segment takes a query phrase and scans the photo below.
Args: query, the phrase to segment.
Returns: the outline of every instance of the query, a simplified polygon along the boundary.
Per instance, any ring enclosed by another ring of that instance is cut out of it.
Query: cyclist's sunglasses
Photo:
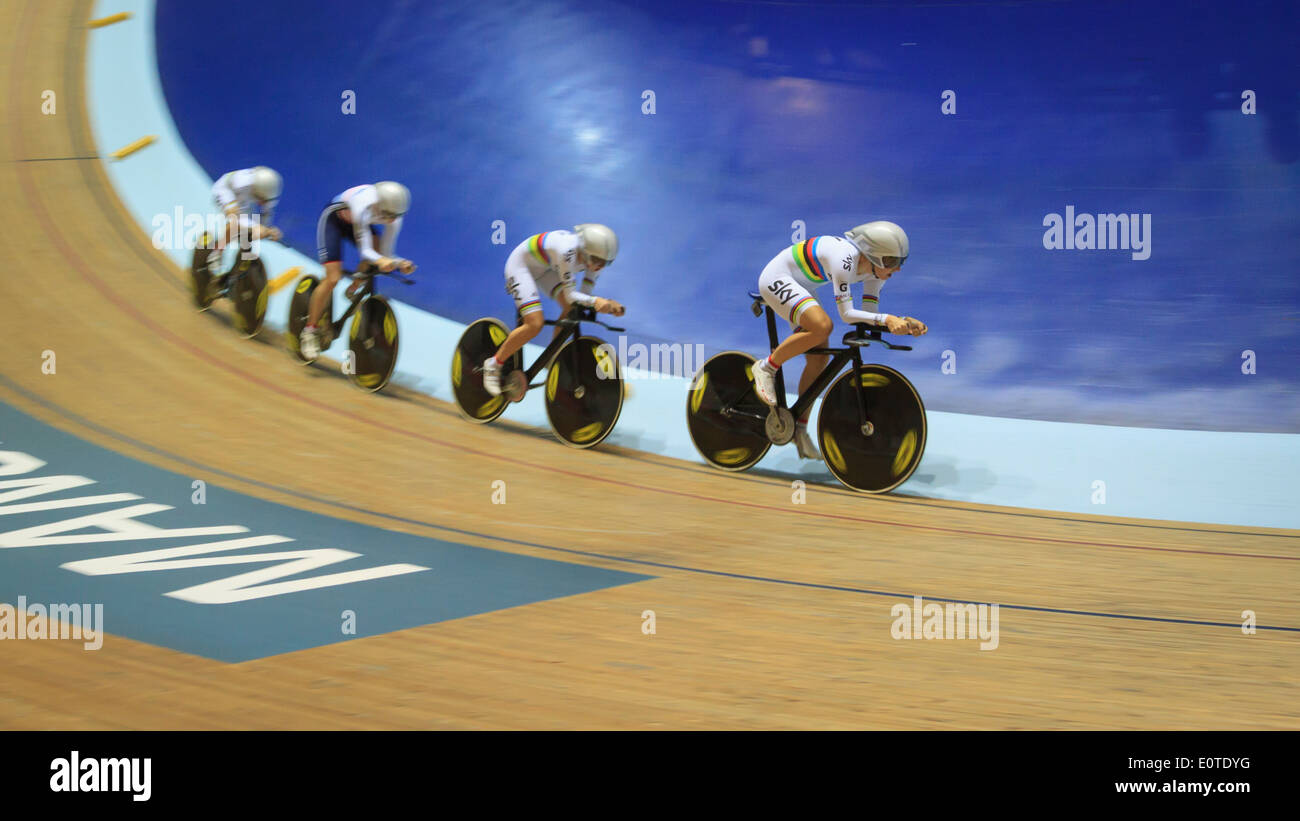
[[[907,257],[886,256],[882,258],[883,268],[888,269],[897,267],[901,268]]]

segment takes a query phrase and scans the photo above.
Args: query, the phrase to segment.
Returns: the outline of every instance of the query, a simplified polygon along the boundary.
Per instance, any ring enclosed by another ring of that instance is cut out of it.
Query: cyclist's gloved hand
[[[891,315],[887,315],[885,324],[889,333],[901,335],[906,335],[912,333],[906,318]]]
[[[908,332],[913,335],[918,336],[923,335],[928,331],[928,327],[924,323],[917,319],[910,317],[903,317],[909,328]]]

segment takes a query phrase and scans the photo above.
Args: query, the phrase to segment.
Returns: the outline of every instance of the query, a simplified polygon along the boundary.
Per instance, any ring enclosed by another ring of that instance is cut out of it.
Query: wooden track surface
[[[495,549],[655,575],[651,581],[236,665],[223,664],[116,637],[94,654],[71,642],[0,642],[0,728],[1300,728],[1300,635],[1012,608],[1006,605],[1195,621],[1236,622],[1250,608],[1265,625],[1300,626],[1300,532],[1113,520],[893,497],[862,497],[833,486],[809,488],[807,505],[792,505],[790,483],[776,476],[722,474],[706,467],[608,447],[574,452],[542,432],[510,425],[470,426],[444,403],[401,391],[367,396],[326,366],[299,367],[272,337],[241,341],[221,316],[191,310],[185,275],[152,246],[118,203],[98,160],[25,161],[33,158],[90,156],[116,147],[92,145],[83,99],[86,1],[0,4],[0,24],[17,42],[0,67],[3,215],[0,400],[70,433],[148,463],[269,500],[331,515]],[[971,641],[895,641],[889,607],[911,595],[1002,603],[1000,648],[984,653]],[[58,92],[58,116],[39,115],[41,90]],[[508,505],[490,504],[495,479],[507,480]],[[41,374],[41,351],[57,352],[57,375]],[[642,635],[641,612],[657,613],[657,634]],[[336,480],[346,463],[357,481]]]

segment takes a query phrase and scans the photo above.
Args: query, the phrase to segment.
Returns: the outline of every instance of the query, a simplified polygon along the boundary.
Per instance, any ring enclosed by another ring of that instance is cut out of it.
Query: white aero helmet
[[[265,201],[274,201],[280,197],[282,190],[282,177],[274,170],[265,166],[257,166],[252,169],[252,178],[251,191],[258,200]]]
[[[909,241],[907,235],[899,225],[888,221],[873,221],[858,226],[845,233],[846,238],[853,242],[865,257],[876,266],[885,269],[902,266],[909,254]]]
[[[399,217],[405,214],[409,208],[410,200],[410,192],[405,186],[399,183],[390,181],[375,183],[378,210],[385,216],[393,218]]]
[[[608,227],[602,224],[590,223],[575,226],[575,230],[581,239],[584,251],[589,257],[596,257],[605,261],[606,265],[612,263],[618,254],[618,240],[616,234]]]

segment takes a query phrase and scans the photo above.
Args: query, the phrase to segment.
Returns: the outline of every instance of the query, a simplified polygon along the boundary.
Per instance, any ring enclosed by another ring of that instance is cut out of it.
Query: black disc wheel
[[[491,396],[484,387],[482,373],[478,370],[486,359],[494,354],[510,332],[503,322],[494,318],[480,318],[466,327],[453,353],[451,367],[452,388],[458,409],[465,418],[476,423],[492,422],[503,413],[508,403],[506,395]],[[522,352],[517,352],[502,367],[501,380],[504,386],[508,373],[522,369]]]
[[[351,378],[356,385],[370,392],[379,391],[388,383],[394,370],[398,354],[399,334],[397,319],[391,306],[384,297],[375,295],[368,298],[363,302],[353,318],[349,338]]]
[[[235,306],[234,323],[236,328],[245,339],[255,337],[261,328],[265,315],[269,291],[266,271],[260,257],[249,260],[241,260],[229,276],[234,278],[229,294]]]
[[[553,430],[560,440],[575,448],[589,448],[604,440],[613,429],[621,413],[624,396],[623,379],[615,350],[596,337],[582,336],[565,344],[555,356],[548,371],[545,389],[547,415]]]
[[[307,323],[311,298],[320,281],[316,276],[308,275],[300,278],[295,285],[294,291],[289,308],[285,338],[286,346],[302,364],[307,364],[311,361],[301,356],[300,341],[301,334]]]
[[[917,391],[903,375],[888,366],[864,365],[861,372],[862,395],[865,399],[869,432],[864,432],[859,413],[859,394],[854,385],[854,371],[850,369],[836,380],[823,397],[818,421],[820,446],[828,468],[844,484],[856,490],[869,493],[883,493],[893,490],[909,478],[921,461],[926,442],[927,428],[924,406]]]
[[[770,409],[755,393],[752,369],[755,359],[747,353],[728,351],[713,356],[701,368],[692,382],[687,398],[687,419],[690,436],[697,450],[706,461],[718,468],[729,471],[744,471],[760,461],[772,445],[765,432],[765,420]]]
[[[201,312],[209,309],[213,301],[210,287],[214,274],[209,270],[208,261],[209,255],[212,250],[212,238],[210,234],[204,232],[193,254],[191,272],[192,297],[196,308]]]

